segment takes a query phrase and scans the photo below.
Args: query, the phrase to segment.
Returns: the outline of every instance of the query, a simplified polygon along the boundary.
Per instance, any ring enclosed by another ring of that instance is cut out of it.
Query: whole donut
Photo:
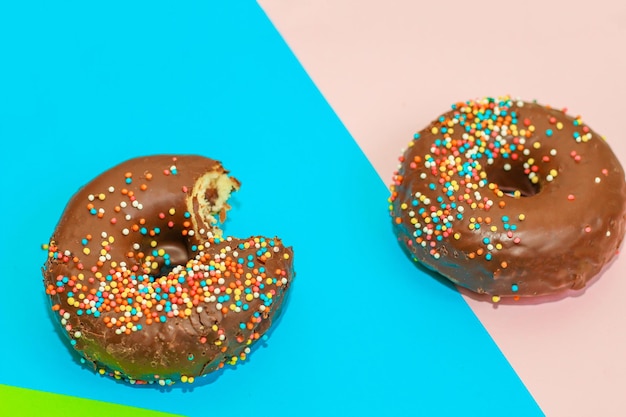
[[[537,104],[504,97],[496,99],[489,98],[458,103],[415,135],[401,158],[391,186],[390,211],[397,238],[414,260],[438,272],[457,284],[478,293],[490,294],[495,302],[502,296],[534,296],[550,294],[564,289],[582,289],[617,252],[624,235],[626,211],[626,188],[623,169],[604,139],[584,124],[580,117],[570,117],[563,111]]]
[[[293,277],[293,252],[277,238],[253,237],[246,239],[223,237],[218,227],[228,208],[227,197],[241,185],[217,161],[194,155],[160,155],[129,160],[103,173],[77,192],[70,200],[48,245],[48,257],[43,270],[45,284],[55,315],[75,350],[100,373],[137,383],[158,383],[165,386],[178,381],[193,382],[194,378],[246,358],[252,344],[264,335],[278,312]]]

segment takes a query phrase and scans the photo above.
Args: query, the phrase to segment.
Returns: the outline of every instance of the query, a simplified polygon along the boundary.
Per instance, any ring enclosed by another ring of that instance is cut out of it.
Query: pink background
[[[314,81],[370,160],[385,183],[389,183],[399,155],[414,133],[457,101],[486,96],[510,95],[570,109],[569,114],[578,115],[595,130],[606,136],[620,160],[626,164],[626,146],[623,128],[626,87],[626,3],[606,0],[580,1],[448,1],[444,2],[329,0],[260,0],[261,5]],[[544,411],[549,416],[621,416],[626,408],[626,282],[626,256],[621,256],[585,291],[539,302],[494,305],[466,295],[466,299]]]

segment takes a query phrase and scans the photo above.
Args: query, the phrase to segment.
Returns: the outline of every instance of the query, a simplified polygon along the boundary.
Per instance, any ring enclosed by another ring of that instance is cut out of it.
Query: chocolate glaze
[[[100,175],[75,194],[69,202],[50,241],[48,258],[44,267],[44,280],[55,314],[76,350],[100,372],[135,383],[158,382],[163,385],[179,381],[187,382],[247,356],[250,346],[267,331],[280,308],[293,277],[293,252],[277,238],[254,237],[243,239],[221,237],[214,214],[222,217],[228,205],[216,201],[239,187],[239,182],[228,174],[219,162],[199,156],[160,155],[129,160]]]
[[[498,100],[489,99],[458,104],[420,131],[401,158],[401,164],[394,177],[390,209],[395,231],[400,242],[416,261],[440,273],[455,283],[476,292],[500,296],[535,296],[584,287],[616,253],[624,236],[626,213],[626,188],[623,169],[605,140],[576,118],[570,117],[562,111],[531,103],[510,100],[506,97]],[[507,129],[489,127],[488,117],[508,125]],[[445,226],[445,233],[435,227]]]

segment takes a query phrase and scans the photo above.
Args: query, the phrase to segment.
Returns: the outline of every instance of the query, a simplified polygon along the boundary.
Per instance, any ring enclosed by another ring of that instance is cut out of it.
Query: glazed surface
[[[391,187],[390,210],[397,239],[416,261],[442,274],[457,284],[476,292],[500,296],[532,296],[548,294],[567,289],[582,289],[616,253],[624,236],[626,209],[626,188],[623,169],[605,140],[585,124],[580,117],[569,117],[564,111],[505,97],[458,103],[416,135],[402,156]]]
[[[242,239],[220,236],[218,219],[201,212],[201,206],[209,202],[217,210],[216,217],[223,217],[227,205],[220,208],[216,201],[220,192],[228,194],[239,187],[239,182],[228,174],[219,162],[204,157],[189,155],[160,155],[127,161],[102,174],[76,193],[69,202],[47,247],[48,257],[44,269],[44,281],[55,315],[74,348],[101,373],[128,380],[133,383],[157,382],[163,385],[178,381],[193,382],[194,378],[246,358],[252,345],[267,331],[280,307],[293,277],[293,252],[277,238],[253,237]],[[208,174],[211,180],[198,196],[192,192],[199,179]]]

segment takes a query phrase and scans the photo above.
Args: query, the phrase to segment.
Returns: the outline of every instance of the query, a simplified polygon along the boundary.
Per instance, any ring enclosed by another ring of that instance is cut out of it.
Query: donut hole
[[[186,241],[180,240],[182,241],[175,241],[161,242],[159,245],[159,249],[163,249],[165,255],[159,256],[155,259],[158,268],[152,271],[160,276],[167,276],[172,270],[178,266],[185,266],[189,260],[193,255],[189,249]]]
[[[487,166],[486,172],[488,181],[496,185],[498,189],[508,196],[515,197],[531,197],[537,194],[541,191],[541,186],[539,182],[533,183],[529,176],[524,171],[523,163],[518,161],[517,163],[511,163],[511,161],[501,161]]]

